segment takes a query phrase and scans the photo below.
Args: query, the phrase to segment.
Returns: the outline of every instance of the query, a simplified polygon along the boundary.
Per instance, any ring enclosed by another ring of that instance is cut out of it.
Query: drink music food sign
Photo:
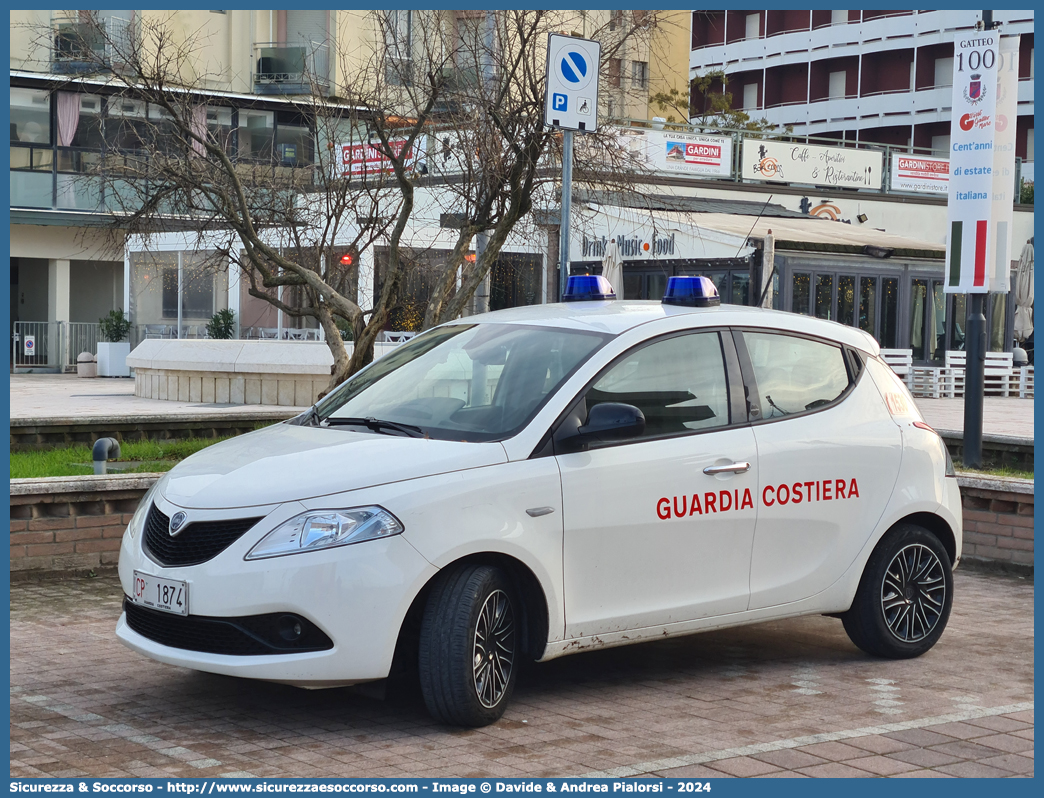
[[[879,151],[839,148],[796,143],[744,138],[741,156],[741,177],[746,180],[776,181],[811,184],[817,186],[881,189],[883,156]]]
[[[1010,186],[1006,192],[1007,213],[997,207],[1002,218],[992,218],[995,172],[1006,171],[1008,184],[1013,183],[1013,136],[997,138],[1002,125],[1006,134],[1013,125],[1014,113],[1006,108],[1004,123],[998,120],[998,94],[1004,92],[1011,108],[1017,86],[1018,37],[1005,37],[1014,41],[1014,50],[1006,39],[1002,53],[998,31],[979,31],[956,36],[955,40],[950,152],[950,170],[948,204],[947,275],[946,293],[983,293],[1008,290],[1008,280],[1012,199]],[[1008,150],[998,159],[997,144]]]

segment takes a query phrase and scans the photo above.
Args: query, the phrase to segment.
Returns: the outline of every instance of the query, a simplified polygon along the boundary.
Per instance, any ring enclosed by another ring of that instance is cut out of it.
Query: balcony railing
[[[52,26],[51,72],[65,74],[104,70],[119,66],[124,57],[131,52],[134,42],[134,29],[131,21],[115,17],[86,20],[77,18],[53,18]]]
[[[327,45],[313,42],[308,44],[290,45],[279,43],[257,43],[254,47],[255,62],[254,83],[255,91],[260,94],[309,94],[315,90],[326,91],[330,88],[329,69],[329,49]]]

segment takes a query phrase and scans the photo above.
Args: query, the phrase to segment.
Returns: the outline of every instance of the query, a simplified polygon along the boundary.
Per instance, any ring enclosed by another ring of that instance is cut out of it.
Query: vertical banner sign
[[[1001,36],[999,43],[996,115],[992,170],[993,174],[990,228],[990,291],[1004,293],[1009,291],[1014,192],[1015,188],[1015,144],[1020,36]]]
[[[998,47],[999,31],[973,31],[964,34],[958,33],[955,39],[950,152],[950,176],[948,198],[947,276],[946,293],[986,293],[990,291],[990,216],[992,205],[994,149],[997,97]]]

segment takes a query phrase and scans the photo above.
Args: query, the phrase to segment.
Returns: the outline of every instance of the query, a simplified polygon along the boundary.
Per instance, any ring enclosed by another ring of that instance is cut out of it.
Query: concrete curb
[[[993,476],[967,472],[957,472],[958,485],[962,488],[971,488],[1029,495],[1034,495],[1034,480],[1013,477]]]
[[[149,472],[147,473],[117,474],[15,479],[10,480],[10,496],[18,496],[136,490],[147,490],[162,476],[163,472]]]

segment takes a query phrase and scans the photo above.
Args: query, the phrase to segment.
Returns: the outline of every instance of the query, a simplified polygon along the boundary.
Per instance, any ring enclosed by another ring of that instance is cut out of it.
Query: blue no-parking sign
[[[600,60],[600,42],[558,34],[551,34],[548,41],[547,86],[544,123],[548,126],[581,132],[591,132],[597,128],[598,85],[598,71]]]

